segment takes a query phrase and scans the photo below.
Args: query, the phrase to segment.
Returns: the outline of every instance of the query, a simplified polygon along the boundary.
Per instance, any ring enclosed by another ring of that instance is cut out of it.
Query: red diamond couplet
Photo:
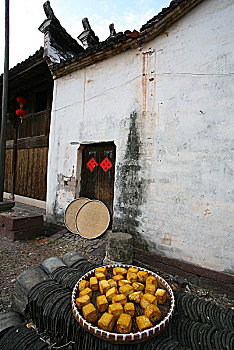
[[[99,165],[98,164],[95,160],[94,158],[91,158],[87,164],[87,165],[92,173],[93,169],[94,171],[95,166]]]
[[[100,165],[105,172],[112,167],[112,164],[108,158],[106,157],[101,163]]]

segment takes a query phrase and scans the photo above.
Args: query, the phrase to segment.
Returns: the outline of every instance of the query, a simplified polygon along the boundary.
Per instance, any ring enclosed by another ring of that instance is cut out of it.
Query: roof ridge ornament
[[[50,1],[46,1],[43,5],[43,7],[45,14],[48,19],[56,19],[56,16],[55,16],[52,8],[50,4]]]
[[[110,34],[110,38],[111,37],[116,35],[116,31],[114,27],[114,23],[113,23],[109,25]]]
[[[59,21],[55,15],[50,5],[50,1],[46,1],[43,5],[44,12],[47,18],[43,22],[38,29],[44,34],[44,53],[43,57],[45,57],[50,68],[51,68],[53,64],[58,64],[62,62],[69,61],[78,57],[80,53],[84,51],[83,47],[77,43],[77,41],[69,34],[66,31],[61,25]]]
[[[86,17],[82,19],[82,22],[84,30],[78,37],[78,38],[82,43],[84,48],[86,49],[94,46],[98,44],[99,43],[99,39],[98,36],[96,36],[90,25],[87,17]]]
[[[92,30],[87,17],[86,17],[82,19],[82,23],[84,30],[88,30],[91,31]]]

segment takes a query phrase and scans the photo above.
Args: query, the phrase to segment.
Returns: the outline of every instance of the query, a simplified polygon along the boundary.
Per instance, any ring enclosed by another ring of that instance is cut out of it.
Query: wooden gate
[[[82,154],[81,186],[80,195],[82,197],[86,197],[92,199],[97,199],[103,202],[107,206],[112,218],[113,212],[114,184],[115,166],[115,162],[116,148],[113,142],[109,142],[107,143],[100,143],[85,145]]]
[[[17,161],[16,172],[16,183],[15,194],[36,199],[46,201],[47,179],[47,169],[48,147],[48,136],[43,136],[41,137],[24,139],[22,140],[18,140]],[[11,192],[12,170],[12,163],[13,151],[12,147],[11,142],[7,142],[6,156],[5,167],[5,179],[4,188],[5,192]]]
[[[46,201],[46,177],[47,169],[48,147],[53,90],[53,79],[49,68],[43,57],[44,48],[41,49],[20,64],[19,64],[9,71],[9,85],[7,119],[5,175],[4,192],[11,192],[12,178],[12,168],[13,148],[15,133],[14,127],[18,124],[17,147],[17,157],[15,183],[15,194]],[[26,110],[27,114],[23,119],[22,124],[16,114],[16,110],[20,108],[17,97],[24,97],[27,101],[23,108]],[[0,92],[2,87],[1,78],[0,80]]]

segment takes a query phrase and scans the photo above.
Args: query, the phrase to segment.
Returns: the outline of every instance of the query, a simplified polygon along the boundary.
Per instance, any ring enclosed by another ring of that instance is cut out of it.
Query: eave
[[[101,61],[118,54],[126,51],[132,49],[139,47],[152,40],[167,30],[171,26],[190,11],[204,0],[187,0],[189,1],[184,1],[173,10],[162,18],[156,23],[144,30],[139,32],[138,36],[134,37],[130,37],[121,42],[111,44],[106,48],[105,42],[101,43],[100,48],[95,48],[96,52],[91,52],[87,54],[85,52],[80,55],[79,59],[69,63],[67,61],[61,65],[53,65],[47,61],[48,65],[49,65],[53,75],[53,79],[57,79],[63,76]]]

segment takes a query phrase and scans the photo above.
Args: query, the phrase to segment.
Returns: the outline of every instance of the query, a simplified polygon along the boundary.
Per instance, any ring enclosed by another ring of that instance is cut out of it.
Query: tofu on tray
[[[118,333],[126,334],[131,332],[133,321],[134,319],[140,332],[153,327],[155,322],[159,321],[163,317],[159,307],[164,304],[167,298],[166,290],[161,287],[159,289],[157,278],[146,271],[133,267],[127,269],[122,267],[114,267],[110,276],[106,267],[97,267],[94,274],[89,280],[81,280],[78,287],[79,292],[79,296],[76,300],[76,304],[79,310],[81,310],[86,321],[93,324],[97,322],[98,327],[111,333],[115,328]],[[142,311],[139,315],[139,306]],[[136,306],[138,311],[136,313]]]

